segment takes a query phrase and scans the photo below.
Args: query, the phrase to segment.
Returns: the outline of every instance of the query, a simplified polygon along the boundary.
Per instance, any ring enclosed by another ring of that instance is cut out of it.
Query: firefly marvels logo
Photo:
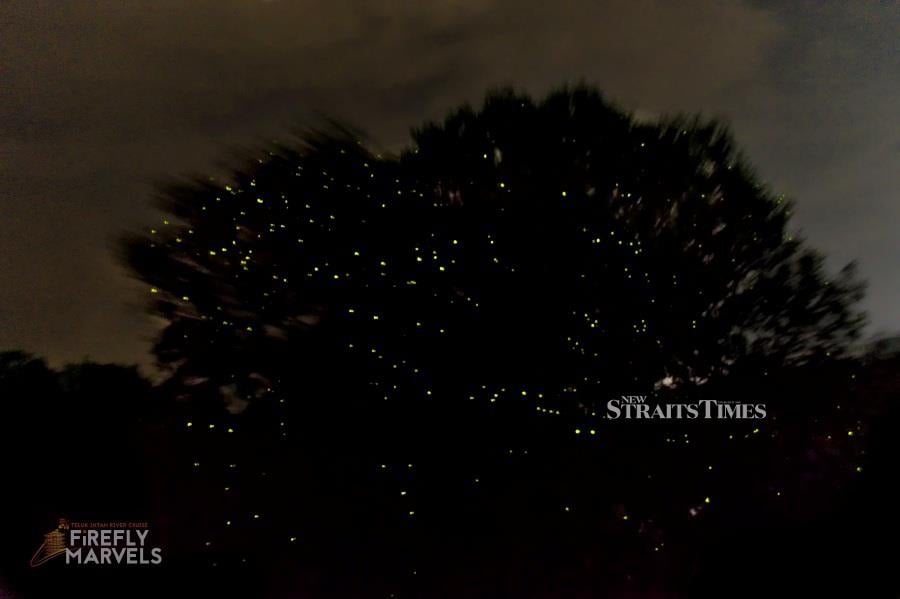
[[[70,522],[65,519],[60,519],[57,528],[44,535],[44,541],[32,557],[29,564],[33,567],[37,567],[58,556],[65,555],[65,563],[79,565],[156,565],[162,562],[162,552],[160,547],[152,546],[149,542],[150,530],[146,522]]]

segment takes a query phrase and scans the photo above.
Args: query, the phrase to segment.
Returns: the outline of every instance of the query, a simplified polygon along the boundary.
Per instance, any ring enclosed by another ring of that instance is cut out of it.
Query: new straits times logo
[[[151,545],[150,532],[147,522],[69,522],[65,519],[60,519],[56,529],[44,535],[44,541],[32,557],[30,565],[35,568],[53,559],[64,556],[64,563],[78,565],[159,565],[162,561],[162,551],[160,547]]]
[[[649,404],[646,395],[624,395],[617,399],[608,399],[606,418],[610,420],[626,419],[665,420],[685,419],[689,420],[704,419],[733,420],[745,420],[764,419],[766,415],[766,405],[762,403],[750,403],[705,399],[694,402]]]

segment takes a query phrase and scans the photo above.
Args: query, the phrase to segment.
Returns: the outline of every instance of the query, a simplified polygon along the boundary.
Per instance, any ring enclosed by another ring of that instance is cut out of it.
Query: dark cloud
[[[404,142],[408,128],[462,101],[478,101],[488,87],[511,83],[537,94],[569,80],[595,83],[627,107],[653,113],[697,110],[729,118],[765,178],[800,201],[800,223],[815,241],[842,259],[859,256],[873,284],[870,303],[877,326],[898,328],[900,318],[891,308],[900,298],[900,274],[896,274],[897,243],[889,225],[900,210],[892,200],[897,186],[897,117],[891,105],[898,97],[897,10],[855,2],[852,10],[829,4],[804,5],[786,10],[763,3],[714,0],[641,0],[552,2],[528,0],[359,1],[127,0],[69,3],[12,0],[0,6],[0,54],[3,58],[0,96],[0,346],[26,347],[59,361],[91,356],[98,359],[144,361],[151,327],[135,308],[134,286],[115,265],[109,245],[118,233],[150,219],[151,182],[167,175],[207,169],[234,144],[251,144],[280,135],[319,111],[359,124],[386,146]]]

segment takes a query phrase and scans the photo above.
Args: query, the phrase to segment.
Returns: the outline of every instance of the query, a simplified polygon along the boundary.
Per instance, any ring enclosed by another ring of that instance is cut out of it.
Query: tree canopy
[[[293,147],[278,147],[233,173],[230,181],[198,180],[169,187],[161,197],[170,216],[150,233],[129,243],[129,261],[138,276],[149,284],[154,311],[169,323],[155,349],[160,362],[183,380],[209,379],[225,386],[304,372],[297,350],[328,342],[343,351],[374,352],[389,364],[405,362],[400,372],[411,380],[448,379],[458,383],[534,383],[548,387],[598,385],[606,392],[699,382],[726,374],[750,356],[783,365],[843,355],[862,322],[855,306],[861,291],[848,269],[832,280],[822,268],[822,257],[788,230],[790,203],[758,183],[724,127],[695,118],[643,122],[611,106],[594,90],[578,88],[553,93],[541,102],[508,91],[490,95],[480,110],[464,107],[413,132],[414,144],[397,157],[376,156],[348,131],[309,134]]]
[[[242,550],[227,534],[242,522],[243,533],[276,544],[316,538],[318,550],[340,544],[331,563],[353,563],[367,593],[373,581],[407,576],[415,561],[467,555],[478,569],[472,543],[491,554],[487,536],[518,547],[506,556],[510,568],[550,567],[560,544],[609,564],[604,576],[625,580],[618,552],[661,549],[670,529],[708,508],[712,486],[746,509],[776,496],[744,476],[747,468],[768,468],[765,485],[782,485],[810,465],[801,456],[810,455],[805,422],[792,438],[737,423],[701,428],[609,426],[603,419],[605,401],[626,393],[668,398],[720,393],[782,401],[777,391],[795,369],[840,363],[859,334],[861,288],[850,266],[831,278],[820,254],[790,231],[790,202],[763,187],[739,153],[726,127],[696,117],[643,121],[616,108],[591,88],[558,90],[540,101],[507,90],[490,94],[480,108],[462,107],[413,131],[412,144],[397,155],[379,154],[346,127],[307,132],[294,144],[275,145],[219,180],[205,177],[169,185],[161,195],[165,220],[127,242],[127,262],[146,286],[152,312],[166,321],[154,351],[167,377],[164,390],[184,400],[178,422],[209,507],[190,521],[215,532],[214,546]],[[810,381],[850,380],[844,366]]]

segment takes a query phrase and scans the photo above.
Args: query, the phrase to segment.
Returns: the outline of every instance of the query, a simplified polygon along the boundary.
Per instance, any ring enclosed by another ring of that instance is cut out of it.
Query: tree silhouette
[[[233,172],[224,184],[208,178],[170,185],[160,197],[167,215],[161,224],[127,242],[127,262],[148,288],[152,311],[167,322],[154,349],[171,394],[184,399],[180,423],[206,489],[228,488],[226,501],[203,521],[208,530],[248,520],[239,537],[283,543],[316,538],[320,549],[343,540],[339,550],[376,570],[396,567],[391,559],[425,543],[438,556],[463,555],[479,535],[516,540],[522,563],[552,558],[547,535],[617,564],[612,550],[585,549],[592,541],[577,531],[601,531],[620,550],[638,543],[610,521],[627,522],[632,509],[643,513],[640,542],[659,548],[662,522],[702,500],[700,475],[687,475],[660,453],[672,441],[670,429],[615,429],[603,423],[605,401],[621,394],[704,395],[791,367],[811,368],[843,359],[860,332],[860,286],[849,267],[830,279],[820,255],[788,231],[790,204],[758,183],[723,126],[696,118],[642,122],[610,105],[593,89],[559,90],[540,102],[512,92],[493,93],[478,111],[466,106],[413,132],[414,143],[398,156],[379,156],[347,128],[307,133],[295,146],[278,146]],[[390,589],[400,574],[358,570],[341,584],[373,591],[373,577]],[[619,461],[628,450],[657,461],[656,479]],[[210,560],[221,561],[240,544],[222,531]],[[587,503],[608,506],[601,515],[579,511],[575,526],[555,519]],[[422,529],[454,538],[437,550]],[[696,434],[699,443],[721,443],[720,431]],[[390,550],[367,554],[376,539]],[[279,525],[258,523],[278,513]],[[616,581],[626,575],[611,566]]]
[[[555,93],[539,104],[510,92],[491,95],[480,112],[465,108],[414,132],[415,145],[398,159],[373,156],[345,131],[340,136],[309,135],[299,149],[278,148],[235,174],[230,185],[199,181],[169,188],[163,199],[173,219],[130,245],[130,264],[152,286],[154,310],[169,322],[156,349],[160,362],[183,377],[220,377],[243,384],[254,373],[266,379],[282,375],[282,344],[298,342],[307,332],[327,330],[329,337],[410,338],[430,364],[451,364],[467,376],[487,361],[495,379],[499,367],[558,384],[602,378],[605,390],[651,384],[669,375],[678,383],[726,374],[732,364],[752,354],[783,365],[843,354],[859,331],[860,317],[853,307],[860,292],[849,271],[832,281],[823,273],[821,257],[786,230],[790,203],[767,192],[752,176],[724,128],[694,119],[643,124],[609,106],[596,92],[582,88]],[[445,322],[448,337],[442,339],[438,322]]]

